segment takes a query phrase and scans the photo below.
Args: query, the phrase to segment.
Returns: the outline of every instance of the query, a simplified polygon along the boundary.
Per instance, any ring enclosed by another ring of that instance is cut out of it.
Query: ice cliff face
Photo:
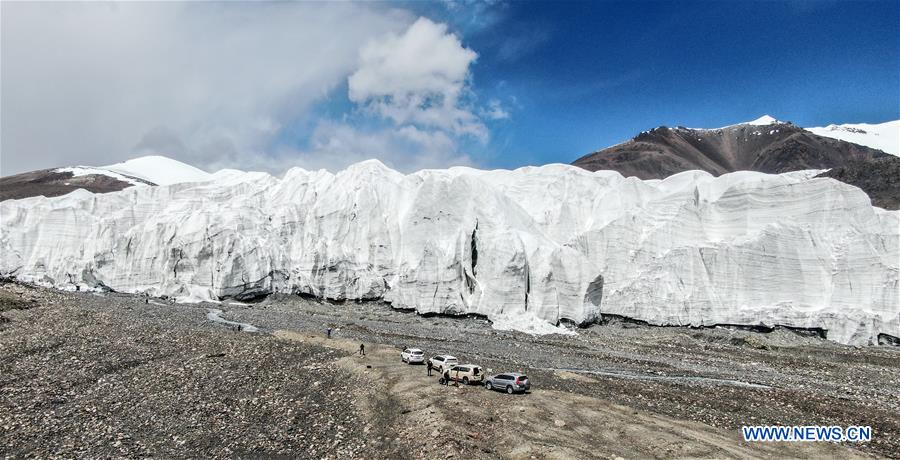
[[[563,164],[498,172],[456,168],[403,175],[371,160],[336,174],[292,169],[281,179],[258,173],[223,173],[210,182],[134,188],[102,195],[81,191],[50,199],[39,197],[0,203],[0,273],[63,288],[104,286],[119,291],[173,296],[185,301],[259,295],[272,292],[301,293],[332,299],[386,299],[396,307],[451,314],[479,313],[511,327],[526,328],[565,320],[586,324],[608,313],[665,325],[763,324],[827,329],[828,339],[855,344],[875,343],[879,332],[900,337],[900,212],[880,210],[857,188],[802,172],[773,175],[741,171],[716,178],[701,172],[686,172],[661,180],[642,181],[607,171],[590,172]]]

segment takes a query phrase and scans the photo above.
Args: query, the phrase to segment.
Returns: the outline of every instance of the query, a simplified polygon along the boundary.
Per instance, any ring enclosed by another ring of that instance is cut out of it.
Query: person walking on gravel
[[[360,344],[360,346],[358,354],[361,356],[365,356],[365,349],[364,344]]]
[[[427,376],[432,376],[432,372],[433,366],[432,362],[429,359],[426,364],[427,370]]]
[[[333,328],[329,327],[327,329],[327,338],[330,339],[331,339],[332,329]]]

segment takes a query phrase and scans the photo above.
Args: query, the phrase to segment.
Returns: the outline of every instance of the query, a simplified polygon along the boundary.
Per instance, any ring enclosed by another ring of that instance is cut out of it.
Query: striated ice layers
[[[328,299],[381,299],[422,313],[483,314],[509,327],[539,332],[563,320],[586,324],[607,313],[664,325],[776,325],[825,329],[829,339],[851,344],[876,344],[879,333],[900,336],[900,212],[876,209],[861,190],[829,178],[813,178],[803,172],[774,175],[743,171],[715,178],[704,172],[686,172],[661,180],[642,181],[609,171],[590,172],[564,165],[492,171],[457,168],[402,174],[369,160],[337,173],[291,169],[281,179],[259,173],[221,172],[210,182],[134,188],[97,196],[81,190],[56,198],[40,197],[2,202],[0,273],[23,280],[70,288],[76,285],[191,300],[250,297],[275,292],[308,294]]]

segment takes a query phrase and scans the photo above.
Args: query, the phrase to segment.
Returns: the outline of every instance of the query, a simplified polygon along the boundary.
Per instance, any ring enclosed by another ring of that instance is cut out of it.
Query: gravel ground
[[[81,457],[288,456],[346,458],[363,456],[368,440],[364,433],[369,424],[360,420],[354,397],[365,388],[364,381],[330,364],[347,353],[323,347],[293,344],[265,334],[238,333],[206,320],[205,308],[146,303],[141,299],[124,296],[75,295],[5,284],[0,291],[3,316],[9,320],[0,326],[0,457]]]
[[[109,457],[286,456],[306,458],[443,458],[449,455],[508,458],[623,457],[703,457],[707,458],[861,456],[899,457],[900,437],[900,350],[896,347],[849,347],[783,330],[765,334],[738,330],[647,327],[623,322],[577,330],[577,336],[540,336],[493,330],[484,319],[428,317],[397,311],[380,302],[329,303],[295,297],[273,297],[256,304],[175,305],[163,300],[116,294],[68,293],[11,283],[0,284],[0,457]],[[424,375],[424,369],[397,364],[399,347],[418,346],[429,354],[450,353],[498,372],[523,369],[536,385],[532,394],[513,398],[474,387],[446,390]],[[740,440],[739,427],[746,424],[872,425],[875,440],[862,444],[748,445]],[[207,308],[221,308],[224,319],[258,326],[259,333],[235,332],[232,326],[207,320]],[[361,341],[372,351],[365,359],[352,353]],[[333,341],[321,338],[327,326],[335,328]]]

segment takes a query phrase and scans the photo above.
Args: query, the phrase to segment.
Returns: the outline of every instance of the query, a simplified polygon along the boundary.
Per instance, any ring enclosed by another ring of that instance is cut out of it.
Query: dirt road
[[[738,431],[724,431],[696,422],[675,419],[618,405],[605,400],[561,391],[541,389],[539,381],[529,394],[513,395],[487,390],[481,386],[442,386],[437,383],[437,376],[427,377],[425,366],[402,364],[397,347],[366,343],[366,356],[357,355],[358,341],[326,338],[318,334],[279,330],[274,333],[278,338],[342,350],[351,354],[338,360],[341,367],[372,383],[368,397],[358,401],[364,419],[390,421],[394,434],[381,441],[385,447],[406,453],[413,457],[435,458],[453,455],[522,459],[539,458],[733,458],[873,458],[868,455],[835,444],[817,443],[744,443]],[[558,372],[559,378],[585,381],[592,378],[568,372]]]

